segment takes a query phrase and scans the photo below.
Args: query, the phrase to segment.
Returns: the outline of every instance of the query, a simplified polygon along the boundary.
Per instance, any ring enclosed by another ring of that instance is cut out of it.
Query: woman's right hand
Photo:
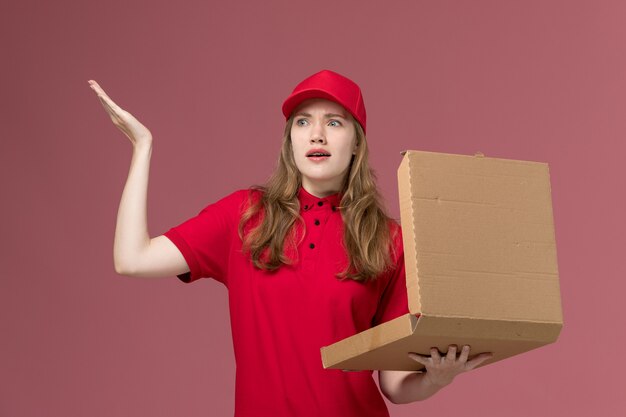
[[[134,147],[145,145],[150,145],[152,142],[152,133],[131,114],[120,107],[114,102],[110,98],[98,84],[95,80],[89,80],[90,87],[95,91],[104,108],[110,116],[112,121],[130,140]]]

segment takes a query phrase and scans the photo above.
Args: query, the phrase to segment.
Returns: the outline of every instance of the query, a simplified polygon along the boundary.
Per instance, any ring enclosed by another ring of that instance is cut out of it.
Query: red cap
[[[336,102],[344,107],[360,124],[364,132],[366,131],[366,112],[363,99],[360,88],[356,83],[344,76],[329,70],[322,70],[299,83],[288,98],[284,102],[282,106],[282,111],[287,120],[292,112],[302,101],[312,98],[323,98]]]

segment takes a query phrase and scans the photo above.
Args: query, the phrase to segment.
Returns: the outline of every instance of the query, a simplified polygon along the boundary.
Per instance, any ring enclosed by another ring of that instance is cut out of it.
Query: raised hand
[[[150,131],[131,114],[117,105],[104,91],[95,80],[89,80],[88,82],[93,91],[95,91],[104,108],[111,118],[113,124],[121,130],[130,140],[134,147],[145,145],[151,145],[152,141],[152,136]]]

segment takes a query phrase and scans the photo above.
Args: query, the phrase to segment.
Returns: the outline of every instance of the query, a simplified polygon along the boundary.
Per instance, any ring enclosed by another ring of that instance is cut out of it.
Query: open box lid
[[[406,150],[398,171],[399,193],[409,307],[410,313],[321,349],[324,368],[354,369],[419,369],[420,365],[406,358],[406,353],[412,351],[427,354],[431,346],[437,346],[445,352],[448,344],[471,344],[473,353],[494,351],[493,362],[555,341],[563,325],[548,165],[544,163],[472,156]]]

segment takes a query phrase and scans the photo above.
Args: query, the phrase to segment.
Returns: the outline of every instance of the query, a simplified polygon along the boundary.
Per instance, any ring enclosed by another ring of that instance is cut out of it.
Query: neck
[[[341,191],[340,185],[335,183],[314,182],[306,181],[303,177],[302,187],[310,194],[315,196],[319,198],[323,198],[337,193]]]

